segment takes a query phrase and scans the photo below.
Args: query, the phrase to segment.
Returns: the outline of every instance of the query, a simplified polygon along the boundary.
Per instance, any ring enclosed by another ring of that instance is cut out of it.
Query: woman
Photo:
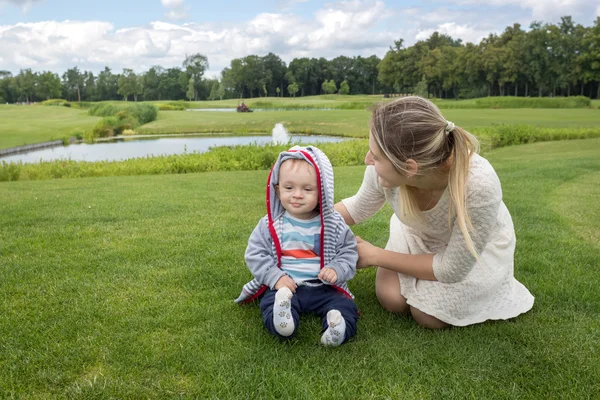
[[[362,185],[357,194],[335,205],[350,226],[373,216],[387,201],[394,210],[390,223],[390,237],[384,250],[358,238],[359,268],[377,265],[376,292],[378,300],[385,309],[398,313],[410,312],[419,325],[430,328],[442,328],[450,326],[464,326],[490,320],[512,318],[531,309],[534,299],[528,290],[514,278],[515,233],[510,214],[503,202],[499,179],[489,162],[477,154],[479,144],[474,136],[444,118],[434,103],[419,97],[406,97],[375,107],[370,124],[369,149],[365,159],[367,166]]]

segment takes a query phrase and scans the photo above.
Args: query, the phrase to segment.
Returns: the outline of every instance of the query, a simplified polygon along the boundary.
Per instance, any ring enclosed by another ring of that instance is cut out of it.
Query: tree
[[[428,98],[428,85],[425,76],[423,76],[422,80],[416,85],[414,91],[414,95],[419,96],[424,98]]]
[[[322,87],[323,91],[327,94],[331,94],[336,92],[337,88],[337,87],[334,80],[328,80],[330,81],[325,80],[324,82],[323,80]]]
[[[129,96],[137,94],[137,77],[132,69],[124,68],[123,73],[118,79],[118,89],[117,93],[123,96],[124,101],[127,101]]]
[[[86,71],[83,75],[84,80],[83,89],[83,98],[89,101],[97,100],[96,85],[96,80],[93,73],[90,71]]]
[[[137,102],[138,100],[138,95],[143,95],[144,91],[144,79],[143,75],[137,75],[136,77],[135,84],[134,101]]]
[[[212,86],[211,89],[208,99],[211,100],[215,100],[218,96],[218,90],[219,86],[220,86],[218,81],[215,81]]]
[[[197,85],[200,84],[203,75],[206,70],[209,66],[208,60],[206,56],[199,53],[195,53],[197,54],[187,55],[183,63],[183,67],[190,77],[194,79],[195,84],[194,95],[194,99],[197,100],[198,98],[198,89]]]
[[[579,63],[582,67],[582,81],[581,94],[583,94],[583,85],[588,82],[597,82],[597,98],[600,99],[600,17],[597,17],[592,28],[587,31],[584,36],[583,39],[582,51],[578,58]]]
[[[11,103],[15,102],[17,99],[13,92],[13,87],[12,83],[13,79],[12,72],[4,70],[0,70],[0,103],[8,102]]]
[[[186,93],[186,97],[187,97],[189,101],[191,101],[195,98],[196,92],[194,86],[194,79],[195,78],[191,77],[188,82],[188,88]]]
[[[350,93],[350,88],[346,79],[340,84],[340,88],[339,90],[340,94],[346,95]]]
[[[161,75],[161,78],[159,84],[159,91],[161,99],[167,99],[176,100],[185,98],[185,92],[183,91],[179,82],[179,78],[182,73],[181,68],[168,68],[165,73]]]
[[[14,79],[16,86],[18,96],[25,99],[26,103],[32,101],[32,97],[35,93],[36,75],[30,69],[21,70],[21,71]]]
[[[551,67],[550,56],[548,49],[549,45],[548,29],[547,25],[543,25],[539,22],[533,22],[530,26],[530,30],[527,34],[527,53],[526,51],[527,62],[531,67],[531,76],[538,89],[538,95],[542,96],[544,88],[549,86],[550,77],[552,73]]]
[[[84,84],[84,77],[79,70],[78,67],[74,67],[67,70],[62,76],[63,82],[63,86],[65,89],[67,95],[67,99],[71,100],[73,96],[77,95],[77,100],[81,102],[81,89]]]
[[[286,64],[282,61],[280,57],[270,52],[266,56],[262,57],[262,63],[264,67],[265,74],[264,81],[264,85],[266,85],[267,93],[275,93],[283,85],[285,78],[285,74],[287,69]]]
[[[60,79],[60,77],[56,74],[48,71],[43,73],[42,73],[37,76],[36,92],[36,96],[42,99],[49,100],[47,99],[58,98],[61,96],[62,85]]]
[[[110,67],[106,67],[98,76],[96,83],[96,88],[97,96],[98,100],[113,100],[117,98],[118,84],[118,76],[112,73]]]
[[[220,100],[222,100],[225,94],[225,86],[221,83],[218,88],[217,92],[217,96],[218,96]]]
[[[295,97],[295,94],[298,92],[299,88],[297,83],[293,83],[289,85],[288,86],[288,90],[289,94]]]
[[[161,94],[159,90],[159,87],[161,76],[164,72],[163,68],[159,66],[152,66],[143,76],[144,83],[143,81],[144,90],[143,94],[144,100],[161,100]]]

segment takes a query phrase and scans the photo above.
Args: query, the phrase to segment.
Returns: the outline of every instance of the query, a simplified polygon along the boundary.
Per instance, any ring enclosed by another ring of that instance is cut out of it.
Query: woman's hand
[[[377,264],[376,257],[377,253],[380,249],[377,247],[357,236],[356,236],[359,258],[357,265],[357,269],[361,269],[370,267]]]

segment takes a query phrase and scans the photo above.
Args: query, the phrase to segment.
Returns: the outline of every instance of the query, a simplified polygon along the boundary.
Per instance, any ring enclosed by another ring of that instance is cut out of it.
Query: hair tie
[[[444,129],[445,130],[445,134],[447,135],[454,130],[455,127],[454,123],[450,121],[446,121],[446,125]]]

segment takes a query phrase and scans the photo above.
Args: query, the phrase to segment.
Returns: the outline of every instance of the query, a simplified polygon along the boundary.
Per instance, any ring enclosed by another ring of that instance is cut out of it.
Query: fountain
[[[272,131],[272,143],[275,144],[288,144],[291,140],[290,136],[285,128],[282,123],[276,123]]]

